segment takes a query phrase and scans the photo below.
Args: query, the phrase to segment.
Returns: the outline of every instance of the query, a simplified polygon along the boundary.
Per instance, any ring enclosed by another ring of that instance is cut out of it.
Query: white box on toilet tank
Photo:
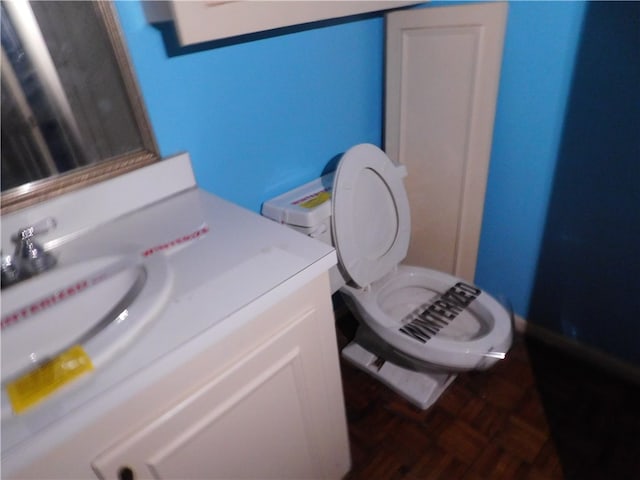
[[[311,237],[332,245],[331,232],[331,193],[333,182],[333,172],[308,183],[287,192],[264,203],[262,207],[262,215],[280,223],[285,224]]]
[[[262,207],[262,215],[275,221],[286,225],[304,234],[333,246],[331,231],[331,222],[332,208],[331,201],[334,173],[332,172],[274,198],[265,202]],[[336,292],[346,282],[335,265],[330,271],[330,276],[332,292]]]

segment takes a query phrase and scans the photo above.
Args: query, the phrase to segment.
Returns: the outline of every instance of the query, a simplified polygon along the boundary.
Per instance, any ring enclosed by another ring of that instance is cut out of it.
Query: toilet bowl
[[[511,314],[489,294],[463,280],[445,273],[421,267],[401,265],[407,253],[410,235],[409,203],[402,180],[406,173],[404,166],[395,166],[382,150],[372,144],[359,144],[344,153],[333,176],[332,186],[328,188],[325,181],[314,185],[315,191],[310,193],[303,188],[279,200],[294,208],[307,204],[309,209],[330,208],[330,236],[324,234],[323,241],[332,241],[338,254],[341,283],[337,286],[359,322],[355,340],[342,350],[343,357],[378,379],[421,408],[428,408],[444,391],[459,371],[488,368],[505,355],[511,345],[513,328]],[[285,223],[296,216],[290,209],[274,208],[278,201],[263,206],[263,214]],[[311,232],[325,231],[309,225]]]
[[[348,306],[366,327],[386,345],[401,355],[413,367],[430,369],[439,368],[454,371],[488,368],[504,356],[510,347],[512,338],[512,327],[509,313],[491,296],[477,288],[450,275],[430,269],[401,265],[390,274],[375,282],[365,289],[343,286],[341,291],[346,297]]]

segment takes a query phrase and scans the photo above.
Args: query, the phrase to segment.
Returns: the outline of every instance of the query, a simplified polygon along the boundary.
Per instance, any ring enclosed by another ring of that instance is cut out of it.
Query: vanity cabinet
[[[399,7],[420,2],[402,1],[370,1],[366,0],[344,1],[325,0],[305,1],[174,1],[147,1],[143,4],[148,21],[152,23],[168,21],[174,22],[180,45],[187,45],[300,24],[362,13]]]
[[[20,474],[33,478],[85,478],[96,475],[102,479],[149,478],[183,479],[226,478],[341,478],[349,470],[349,451],[332,307],[330,299],[328,275],[324,273],[280,302],[253,317],[242,327],[193,357],[118,408],[111,411]]]

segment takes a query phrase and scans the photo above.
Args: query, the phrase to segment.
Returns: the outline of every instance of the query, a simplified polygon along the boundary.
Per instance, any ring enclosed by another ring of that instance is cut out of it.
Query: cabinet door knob
[[[118,480],[134,480],[135,478],[135,474],[132,468],[131,468],[127,466],[122,466],[118,471]]]

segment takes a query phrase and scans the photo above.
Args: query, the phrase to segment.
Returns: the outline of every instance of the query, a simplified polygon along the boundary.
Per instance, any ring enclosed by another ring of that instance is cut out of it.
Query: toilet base
[[[453,373],[420,372],[402,367],[381,358],[370,352],[355,342],[351,342],[342,351],[342,357],[351,363],[369,374],[421,409],[427,409],[436,401],[456,377]]]

